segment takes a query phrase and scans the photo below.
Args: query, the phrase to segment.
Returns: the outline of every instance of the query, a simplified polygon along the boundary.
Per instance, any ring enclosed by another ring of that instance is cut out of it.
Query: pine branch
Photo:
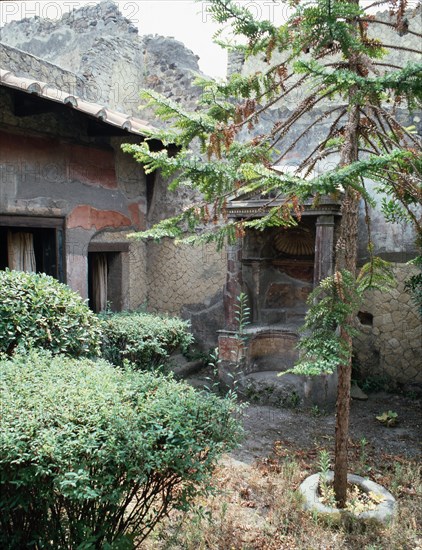
[[[383,107],[376,105],[371,105],[371,109],[378,112],[387,119],[391,120],[393,124],[400,127],[402,131],[406,136],[416,147],[421,148],[421,139],[414,136],[401,124],[387,111]]]
[[[202,112],[188,113],[181,106],[150,91],[147,98],[158,107],[158,112],[178,130],[161,130],[147,137],[181,145],[181,149],[173,158],[164,151],[157,153],[149,152],[147,143],[126,149],[145,164],[146,171],[163,170],[163,175],[175,177],[171,188],[186,184],[203,194],[197,211],[189,211],[177,222],[181,231],[225,215],[225,201],[241,193],[276,194],[265,203],[260,221],[244,220],[252,227],[256,222],[259,227],[277,223],[277,215],[284,223],[289,206],[296,209],[305,197],[326,193],[338,193],[339,188],[350,189],[367,197],[361,178],[366,177],[387,183],[396,193],[401,191],[398,173],[417,172],[417,161],[409,150],[398,156],[397,147],[419,147],[419,141],[397,122],[392,114],[380,106],[387,92],[394,96],[395,106],[398,95],[415,104],[421,95],[417,80],[422,74],[422,65],[415,64],[404,67],[376,61],[381,54],[381,44],[368,39],[364,30],[357,29],[357,24],[365,19],[357,3],[321,2],[301,7],[276,36],[270,23],[258,24],[228,0],[215,0],[214,4],[221,10],[220,19],[231,22],[238,18],[235,33],[241,34],[244,25],[251,24],[247,31],[252,40],[246,48],[248,54],[255,53],[260,48],[269,61],[273,49],[286,54],[288,60],[301,60],[293,68],[302,72],[297,81],[291,84],[292,73],[287,74],[286,61],[273,65],[263,74],[245,77],[235,74],[226,85],[216,84],[204,79],[198,81],[204,91],[199,103]],[[298,170],[305,169],[307,176],[321,160],[341,151],[344,166],[313,179],[293,178],[274,173],[269,167],[286,158],[325,118],[331,122],[324,140],[320,141],[300,164]],[[253,125],[267,111],[295,91],[306,89],[305,99],[283,120],[277,121],[266,134],[254,136],[244,143],[242,129]],[[356,129],[357,142],[351,148],[347,125],[343,129],[340,122],[347,112],[342,100],[353,97],[359,120]],[[208,161],[188,149],[189,143],[199,137],[203,151],[209,151]],[[325,99],[338,104],[326,107],[309,122],[304,118]],[[347,61],[323,63],[328,55],[342,53]],[[300,120],[306,120],[306,124],[295,136],[291,131]],[[376,66],[398,69],[378,76]],[[307,48],[314,60],[303,62],[303,53]],[[248,99],[237,109],[232,97]],[[352,159],[362,154],[369,157],[347,165]],[[234,230],[241,233],[245,226],[236,226]],[[283,151],[273,154],[281,144]],[[228,6],[235,11],[223,13]],[[210,232],[221,234],[215,228]]]
[[[284,150],[283,154],[274,161],[274,164],[276,164],[282,160],[299,142],[302,139],[308,134],[310,130],[322,120],[342,108],[342,112],[336,120],[340,120],[343,115],[347,112],[347,108],[343,105],[339,106],[335,107],[326,111],[321,115],[314,120],[293,142],[288,148]],[[330,131],[328,135],[330,140],[332,134]],[[326,139],[324,143],[328,142]]]
[[[359,21],[367,23],[371,23],[385,25],[396,30],[400,32],[397,28],[397,24],[380,20],[379,19],[371,18],[359,18]],[[422,34],[414,31],[411,31],[408,27],[405,32],[405,34],[411,34],[418,37],[422,38]]]
[[[376,1],[370,4],[363,7],[364,12],[365,11],[368,11],[372,9],[374,7],[376,7],[384,5],[390,5],[392,1],[388,0],[376,0]]]
[[[345,113],[341,112],[332,124],[327,134],[327,136],[323,142],[318,144],[311,152],[302,162],[300,166],[302,168],[306,167],[308,163],[312,158],[315,153],[321,148],[325,147],[326,143],[334,136],[337,130],[337,126],[339,122]]]
[[[413,49],[415,48],[410,48],[393,44],[387,44],[383,43],[382,46],[384,48],[392,49],[394,50],[405,51],[419,55],[421,55],[421,50]]]
[[[256,117],[260,115],[285,97],[289,94],[295,89],[302,85],[308,77],[308,75],[306,75],[301,78],[293,85],[287,90],[280,95],[276,96],[273,100],[270,101],[264,106],[259,109],[258,110],[236,126],[241,127],[248,124]]]
[[[334,90],[331,89],[317,98],[317,94],[323,89],[319,87],[316,91],[303,100],[301,104],[293,112],[287,120],[287,121],[279,125],[270,135],[273,137],[280,131],[280,135],[274,141],[271,146],[272,148],[282,139],[286,136],[295,122],[299,119],[307,112],[314,108],[317,104],[327,97],[334,93]]]
[[[355,85],[357,93],[361,91],[367,96],[371,94],[378,94],[383,91],[392,90],[396,93],[410,93],[414,94],[416,98],[422,98],[422,92],[420,84],[420,80],[422,77],[422,63],[409,63],[404,67],[399,70],[390,72],[377,77],[364,77],[350,67],[340,69],[330,72],[322,65],[312,60],[306,62],[302,60],[295,63],[295,70],[302,74],[304,72],[312,75],[316,78],[320,79],[325,86],[334,86],[336,91],[346,91]]]
[[[391,63],[387,63],[378,61],[377,62],[373,61],[373,65],[378,66],[386,67],[400,70],[403,68],[399,65],[396,65]]]

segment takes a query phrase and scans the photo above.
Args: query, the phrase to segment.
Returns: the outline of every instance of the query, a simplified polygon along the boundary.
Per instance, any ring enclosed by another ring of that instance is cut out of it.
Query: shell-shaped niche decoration
[[[312,256],[314,253],[315,243],[313,234],[309,228],[292,228],[279,232],[274,239],[274,245],[277,252],[290,255],[288,256]]]

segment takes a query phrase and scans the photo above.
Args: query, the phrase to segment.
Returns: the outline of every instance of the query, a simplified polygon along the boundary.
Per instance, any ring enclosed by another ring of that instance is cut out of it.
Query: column
[[[236,311],[237,298],[242,290],[242,239],[238,239],[235,244],[228,246],[227,255],[227,278],[224,290],[224,310],[227,330],[237,330]]]
[[[260,293],[261,295],[260,281],[261,261],[251,261],[252,271],[253,286],[252,293],[252,312],[253,316],[252,321],[254,323],[261,323]]]
[[[314,267],[314,288],[318,285],[321,280],[333,274],[334,262],[334,228],[335,224],[333,215],[321,215],[317,217],[316,226],[315,254]]]

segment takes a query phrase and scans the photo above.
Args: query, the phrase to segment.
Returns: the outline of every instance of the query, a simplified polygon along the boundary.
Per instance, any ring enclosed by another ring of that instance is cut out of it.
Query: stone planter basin
[[[364,522],[372,522],[380,524],[386,524],[392,521],[397,511],[397,504],[395,499],[392,494],[380,485],[366,478],[357,475],[347,474],[348,483],[359,486],[365,492],[372,492],[383,497],[383,501],[378,504],[375,509],[369,510],[356,515],[347,510],[342,510],[332,507],[324,505],[319,499],[318,489],[320,474],[314,474],[305,479],[298,489],[304,498],[304,509],[314,512],[338,524],[347,517],[351,517]],[[334,477],[333,471],[326,474],[326,481],[332,482]]]

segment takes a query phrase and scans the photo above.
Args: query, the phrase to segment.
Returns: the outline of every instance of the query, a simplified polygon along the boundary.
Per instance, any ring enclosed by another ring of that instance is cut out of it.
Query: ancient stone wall
[[[413,274],[417,274],[417,268],[404,264],[395,264],[394,271],[397,281],[397,286],[387,292],[373,291],[369,292],[360,314],[360,333],[355,339],[354,350],[357,366],[361,376],[384,380],[387,384],[394,381],[407,386],[414,384],[422,384],[422,326],[417,307],[412,301],[411,294],[405,291],[404,286],[405,281]]]
[[[193,80],[199,72],[198,57],[177,40],[156,35],[140,36],[136,27],[121,14],[114,3],[106,0],[95,6],[89,5],[64,15],[58,22],[34,18],[8,24],[0,30],[0,46],[0,66],[13,69],[16,74],[54,83],[59,88],[68,89],[68,82],[76,87],[78,94],[88,100],[152,121],[154,125],[161,125],[150,109],[139,112],[139,89],[146,88],[157,91],[190,109],[194,108],[200,90],[193,86]],[[139,276],[133,275],[138,269],[131,270],[127,301],[133,309],[147,302],[152,309],[182,315],[192,320],[196,334],[205,338],[205,347],[217,344],[216,331],[224,325],[221,292],[225,277],[225,265],[220,255],[198,249],[176,247],[167,242],[162,246],[152,243],[131,243],[129,255],[133,266],[139,266]],[[182,188],[176,193],[167,191],[168,183],[157,173],[148,205],[144,180],[138,176],[141,167],[122,159],[128,156],[118,152],[121,141],[114,139],[113,144],[119,186],[132,201],[130,217],[139,227],[156,222],[175,213],[194,200],[193,192]],[[148,300],[145,292],[146,284],[144,276],[147,259],[149,264]],[[205,310],[214,321],[204,322]],[[80,266],[79,272],[83,272],[85,266]]]
[[[200,343],[206,349],[216,345],[217,330],[224,327],[224,318],[222,306],[222,290],[226,277],[226,260],[225,253],[216,251],[214,245],[195,246],[176,244],[171,239],[165,239],[160,243],[149,242],[147,256],[148,284],[148,309],[180,315],[192,321],[194,332]]]
[[[184,244],[175,244],[171,239],[164,239],[161,243],[149,242],[148,250],[149,307],[159,310],[164,310],[169,313],[176,314],[180,313],[181,308],[187,304],[195,304],[201,301],[204,295],[209,296],[214,293],[215,288],[220,289],[223,285],[226,277],[225,256],[224,252],[217,252],[213,245],[205,246],[192,246]]]
[[[158,91],[189,108],[193,108],[200,90],[192,86],[194,73],[199,72],[196,56],[179,42],[160,36],[140,36],[132,23],[123,17],[112,2],[106,1],[98,5],[85,7],[66,15],[59,21],[55,22],[34,18],[11,23],[0,30],[0,65],[22,76],[28,76],[50,82],[67,91],[73,85],[81,96],[119,110],[152,120],[155,125],[159,124],[151,111],[138,111],[138,89],[148,88]],[[225,256],[208,249],[176,246],[168,240],[161,243],[130,243],[129,253],[134,268],[129,275],[127,305],[138,308],[146,299],[150,308],[171,313],[180,313],[193,321],[195,331],[208,348],[215,343],[216,331],[224,326],[221,292],[226,276]],[[364,334],[357,345],[358,357],[363,369],[370,366],[371,372],[385,371],[401,380],[406,378],[417,379],[417,373],[408,371],[411,352],[417,366],[419,327],[401,279],[400,284],[388,299],[375,293],[366,307],[373,318],[373,326],[363,325]],[[142,170],[139,182],[134,163],[126,162],[119,150],[119,141],[114,139],[115,171],[120,192],[130,201],[122,214],[136,226],[144,227],[174,213],[194,199],[191,192],[184,189],[175,194],[167,190],[167,182],[157,175],[148,205],[145,194],[146,183]],[[401,264],[415,253],[412,230],[404,225],[386,225],[376,209],[372,215],[375,252]],[[298,94],[290,103],[276,104],[270,114],[262,119],[255,131],[262,133],[272,126],[276,118],[285,118],[302,98]],[[42,114],[36,123],[27,118],[24,123],[35,131],[40,121],[53,136],[59,131],[65,136],[71,126],[67,117],[75,116],[70,113],[54,123]],[[262,59],[252,58],[245,62],[242,56],[229,58],[229,72],[249,73],[267,67]],[[313,138],[293,151],[290,159],[293,166],[325,132],[320,123]],[[0,186],[0,198],[12,204],[15,185]],[[366,257],[366,229],[362,220],[360,231],[360,260]],[[398,41],[395,31],[384,24],[381,31],[387,43]],[[36,200],[49,200],[49,207],[59,208],[66,196],[53,200],[45,196]],[[75,247],[80,240],[83,230],[78,225],[73,229]],[[415,37],[408,35],[401,38],[404,46],[414,46]],[[94,223],[90,236],[102,240],[104,236]],[[75,277],[80,277],[87,267],[74,263]],[[96,188],[96,201],[102,204],[103,189]],[[410,24],[418,23],[419,11],[410,16]],[[11,123],[0,111],[0,123]],[[416,113],[409,123],[421,124]],[[400,278],[407,268],[397,266]],[[128,227],[122,227],[122,233],[113,238],[120,239]],[[25,205],[30,210],[34,203],[30,201]],[[90,223],[96,219],[90,213]],[[24,122],[15,120],[17,127]]]
[[[84,96],[90,101],[106,104],[111,108],[121,108],[124,102],[129,104],[131,95],[135,95],[129,86],[139,85],[143,74],[142,54],[134,48],[132,36],[137,39],[137,29],[117,12],[116,6],[108,1],[99,5],[83,7],[70,13],[65,13],[61,19],[54,21],[35,17],[19,21],[14,21],[0,29],[0,41],[77,74],[83,80],[85,91]],[[137,105],[130,104],[131,112],[135,112]],[[112,86],[117,81],[119,85]]]
[[[71,71],[62,68],[49,62],[10,46],[4,43],[0,42],[0,68],[7,69],[17,76],[32,78],[49,84],[53,87],[57,88],[71,94],[75,94],[81,97],[85,97],[86,85],[83,78],[79,77]]]
[[[142,88],[150,88],[192,107],[199,92],[192,84],[195,74],[199,72],[198,57],[177,40],[156,35],[140,36],[136,27],[119,12],[118,5],[106,0],[96,5],[90,4],[63,15],[61,19],[54,21],[34,17],[20,21],[13,21],[0,29],[0,42],[29,53],[31,56],[22,56],[19,52],[9,53],[10,59],[0,53],[0,61],[8,68],[17,68],[21,76],[34,76],[33,69],[45,78],[45,72],[38,58],[74,74],[83,87],[83,96],[89,101],[104,104],[113,109],[139,116],[138,107],[140,103],[139,92]],[[150,110],[140,114],[144,118],[154,117]],[[61,71],[56,67],[53,72]]]
[[[199,74],[198,57],[177,40],[160,36],[140,36],[136,27],[127,19],[123,17],[113,2],[105,1],[95,6],[90,5],[66,14],[58,22],[34,18],[10,23],[0,30],[0,66],[13,70],[18,75],[46,81],[59,88],[74,92],[88,100],[106,105],[110,108],[152,120],[155,125],[159,124],[150,109],[139,112],[139,90],[146,87],[159,92],[192,109],[200,91],[192,85],[195,74]],[[150,306],[161,311],[180,313],[183,306],[194,304],[194,311],[188,308],[183,311],[186,317],[201,317],[201,311],[207,310],[224,283],[225,269],[218,254],[211,258],[200,249],[185,249],[167,244],[160,246],[153,243],[144,244],[131,242],[129,254],[132,266],[126,302],[132,309],[146,303],[146,277],[147,249],[151,248],[147,258],[150,263],[148,289]],[[173,214],[194,199],[192,192],[182,189],[176,194],[167,190],[167,183],[157,174],[148,206],[146,202],[146,189],[142,168],[119,151],[120,144],[130,139],[113,139],[112,143],[115,157],[115,175],[119,182],[119,187],[130,201],[128,216],[139,228]],[[214,345],[216,341],[216,330],[224,324],[221,318],[222,304],[219,300],[217,306],[213,303],[212,308],[219,311],[221,325],[214,327]],[[63,118],[61,134],[73,126]],[[60,129],[51,127],[52,120],[44,120],[53,135]],[[27,120],[23,122],[36,130],[40,119],[34,122]],[[100,232],[93,238],[100,241],[106,238]],[[101,199],[102,191],[97,189],[95,202]],[[82,274],[86,266],[81,265],[78,269]],[[167,275],[161,278],[159,269]],[[215,259],[217,268],[210,265]]]
[[[396,264],[395,270],[398,280],[397,288],[388,293],[373,292],[365,303],[361,326],[362,332],[357,338],[355,347],[356,361],[363,376],[384,376],[390,380],[402,383],[422,383],[422,325],[415,306],[411,302],[411,297],[404,289],[404,280],[410,276],[411,268],[404,263],[417,255],[414,227],[407,223],[398,223],[394,224],[386,222],[379,208],[382,198],[376,191],[376,185],[367,181],[367,190],[376,199],[377,207],[370,207],[371,235],[374,246],[373,253]],[[411,34],[399,35],[393,27],[388,25],[391,21],[388,13],[377,13],[376,18],[388,24],[377,25],[374,32],[379,33],[385,43],[390,45],[399,44],[403,48],[399,52],[389,48],[388,54],[382,61],[394,64],[415,61],[415,54],[405,48],[420,49],[420,38]],[[276,121],[289,117],[295,107],[304,99],[299,89],[296,93],[274,104],[253,130],[258,134],[264,134],[270,130]],[[295,167],[319,143],[323,140],[330,123],[323,120],[293,149],[285,163]],[[268,70],[269,66],[262,56],[251,57],[246,60],[237,54],[229,57],[229,72],[247,75]],[[359,227],[359,261],[362,265],[368,258],[368,229],[365,222],[365,213],[362,205]],[[292,143],[316,117],[322,114],[327,105],[322,100],[317,109],[307,114],[303,120],[296,122],[291,139]],[[415,127],[422,134],[421,116],[416,112],[410,114],[404,111],[395,113],[402,120]],[[406,14],[410,28],[420,33],[421,5]],[[334,156],[316,168],[321,172],[331,169],[339,162]],[[271,62],[283,60],[275,52]]]

